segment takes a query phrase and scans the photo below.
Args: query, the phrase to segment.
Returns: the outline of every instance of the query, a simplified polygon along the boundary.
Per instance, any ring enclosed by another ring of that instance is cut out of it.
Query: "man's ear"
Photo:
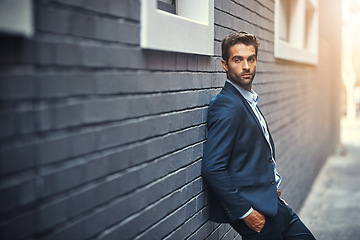
[[[221,63],[222,66],[225,71],[228,72],[228,65],[226,61],[224,60],[222,60]]]

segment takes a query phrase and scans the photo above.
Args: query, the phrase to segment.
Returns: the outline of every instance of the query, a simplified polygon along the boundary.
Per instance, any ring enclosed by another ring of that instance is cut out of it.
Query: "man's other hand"
[[[257,232],[260,232],[264,226],[265,224],[265,216],[257,211],[255,210],[253,210],[248,216],[243,219],[247,226],[253,230]]]

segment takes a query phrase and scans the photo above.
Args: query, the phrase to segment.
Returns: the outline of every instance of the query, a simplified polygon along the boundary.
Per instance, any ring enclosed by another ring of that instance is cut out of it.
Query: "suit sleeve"
[[[208,134],[207,141],[205,144],[204,154],[202,164],[202,174],[209,186],[221,203],[227,214],[232,221],[238,219],[248,212],[251,208],[250,203],[239,194],[238,190],[231,179],[227,169],[230,161],[231,161],[231,154],[236,141],[236,137],[241,123],[241,114],[238,114],[239,109],[230,102],[222,101],[217,101],[210,105],[208,115]]]

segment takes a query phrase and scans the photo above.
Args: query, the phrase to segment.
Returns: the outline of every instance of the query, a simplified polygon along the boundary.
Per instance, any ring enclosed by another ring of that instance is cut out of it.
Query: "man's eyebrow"
[[[236,55],[231,58],[233,59],[237,58],[244,59],[244,57],[242,56]]]
[[[242,56],[236,55],[231,58],[233,59],[237,59],[235,58],[244,59],[244,57]],[[256,54],[253,54],[247,57],[247,59],[249,59],[255,57],[256,59]]]

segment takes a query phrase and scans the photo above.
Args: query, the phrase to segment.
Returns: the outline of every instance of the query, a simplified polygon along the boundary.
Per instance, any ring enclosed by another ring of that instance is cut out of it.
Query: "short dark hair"
[[[229,48],[236,44],[243,44],[247,46],[251,45],[255,47],[256,58],[257,57],[258,49],[258,45],[259,47],[260,43],[258,39],[255,35],[248,33],[244,31],[239,31],[241,32],[234,32],[225,37],[222,41],[222,46],[221,44],[222,50],[222,57],[228,64],[229,56]]]

